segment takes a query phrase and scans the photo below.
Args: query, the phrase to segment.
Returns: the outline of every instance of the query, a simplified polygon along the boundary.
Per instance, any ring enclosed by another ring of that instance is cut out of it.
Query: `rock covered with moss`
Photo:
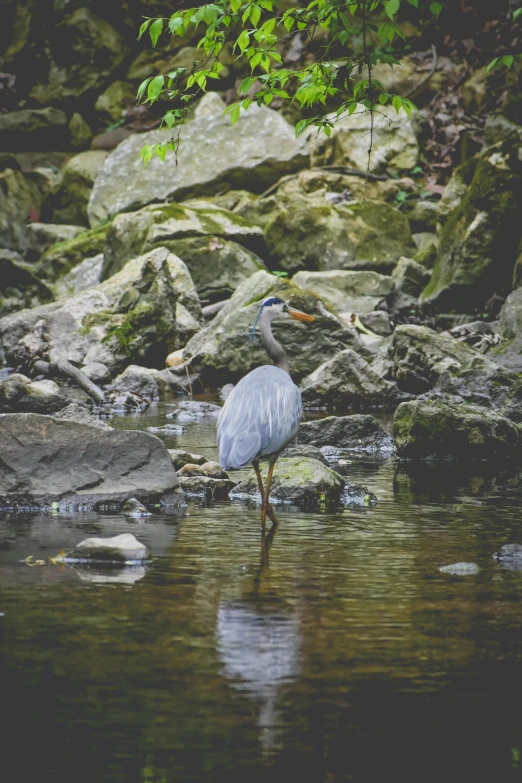
[[[199,301],[187,269],[183,262],[165,249],[158,249],[127,263],[119,273],[103,283],[69,298],[47,305],[19,312],[0,320],[0,335],[8,362],[14,366],[40,358],[52,361],[63,358],[82,366],[95,361],[104,363],[113,375],[123,369],[129,362],[161,364],[170,347],[183,345],[199,328],[200,308]]]
[[[320,191],[311,194],[278,199],[265,226],[265,238],[268,249],[278,268],[293,273],[303,270],[372,270],[385,274],[389,273],[402,255],[414,252],[408,220],[397,208],[387,202],[354,200],[337,203],[327,200],[324,193]]]
[[[450,194],[457,193],[453,201],[449,195],[441,205],[446,212],[440,234],[440,244],[431,280],[422,294],[422,300],[447,310],[462,308],[463,300],[467,307],[480,307],[490,298],[492,291],[509,291],[522,230],[520,218],[520,204],[522,200],[522,161],[520,157],[520,138],[516,135],[489,147],[478,157],[464,163],[453,174],[453,183],[448,184]]]
[[[124,213],[115,217],[107,233],[103,274],[104,280],[119,271],[128,260],[156,247],[166,247],[183,259],[189,269],[199,295],[203,299],[218,301],[230,295],[240,283],[260,269],[266,268],[258,253],[265,253],[262,228],[228,210],[208,201],[189,201],[182,204],[174,204],[149,206],[132,213]]]
[[[259,339],[250,340],[250,331],[256,319],[261,302],[269,295],[280,296],[292,306],[315,317],[315,322],[310,324],[287,320],[273,323],[273,332],[284,346],[289,358],[292,376],[297,382],[326,357],[331,357],[350,345],[364,353],[364,348],[357,335],[344,321],[326,307],[320,298],[310,291],[304,291],[296,286],[261,270],[239,286],[234,294],[212,321],[189,341],[183,349],[182,364],[174,369],[184,377],[186,373],[185,366],[197,372],[204,383],[214,386],[230,381],[235,382],[248,372],[256,367],[267,363],[267,355]]]
[[[20,412],[43,413],[51,413],[62,409],[70,404],[71,398],[63,394],[57,384],[51,380],[30,381],[31,379],[19,373],[14,373],[5,380],[0,381],[0,413],[16,413]]]
[[[271,503],[287,503],[307,507],[327,506],[338,503],[344,487],[344,481],[341,476],[318,460],[304,457],[281,458],[277,461],[270,492]],[[238,484],[231,493],[231,498],[240,500],[253,499],[260,501],[259,487],[254,472],[248,479]]]
[[[522,444],[522,434],[520,428],[511,421],[491,411],[479,406],[447,404],[441,401],[415,401],[402,403],[395,412],[393,424],[393,432],[398,454],[402,458],[461,459],[492,459],[512,456],[520,451]]]
[[[59,241],[52,245],[43,254],[34,268],[41,277],[54,283],[71,272],[87,259],[99,256],[103,251],[109,225],[103,225],[94,229],[81,231],[72,238]]]
[[[498,329],[500,334],[505,338],[505,343],[492,351],[492,357],[504,366],[522,373],[522,287],[512,292],[508,297],[500,312]]]

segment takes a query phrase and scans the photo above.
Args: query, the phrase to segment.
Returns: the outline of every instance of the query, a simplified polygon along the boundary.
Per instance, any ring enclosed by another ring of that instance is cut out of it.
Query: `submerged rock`
[[[148,557],[148,552],[146,546],[137,540],[134,535],[126,533],[110,538],[103,538],[95,537],[86,539],[81,542],[69,553],[58,558],[67,563],[92,563],[109,565],[133,565],[144,562]]]
[[[180,486],[186,496],[189,497],[203,499],[208,501],[213,500],[223,500],[228,498],[231,491],[237,483],[229,479],[208,477],[207,475],[191,476],[186,476],[180,475],[179,480]]]
[[[340,498],[340,501],[343,506],[352,506],[369,508],[376,505],[377,501],[377,496],[366,487],[361,485],[353,485],[346,483]]]
[[[479,406],[449,404],[441,402],[428,402],[417,400],[400,404],[394,415],[393,428],[397,451],[400,457],[413,458],[490,459],[513,456],[522,446],[522,432],[512,421]]]
[[[151,515],[144,504],[141,503],[137,498],[131,498],[124,503],[122,508],[122,512],[125,516],[136,517],[150,516]]]
[[[478,574],[480,570],[478,564],[471,562],[459,562],[439,567],[439,572],[460,576],[474,575]]]
[[[222,410],[221,406],[202,401],[190,400],[186,401],[181,401],[178,408],[166,417],[170,419],[175,419],[179,421],[196,421],[206,417],[217,418]]]
[[[153,502],[166,498],[172,503],[182,503],[182,496],[172,462],[161,440],[147,433],[137,431],[101,430],[91,425],[34,414],[0,414],[0,441],[2,445],[2,460],[0,464],[0,508],[47,508],[56,503],[61,510],[92,509],[102,507],[120,507],[123,502],[130,498]]]
[[[135,210],[147,204],[170,199],[181,200],[191,195],[208,195],[223,190],[224,186],[262,191],[284,174],[294,172],[308,164],[308,152],[304,141],[295,137],[294,130],[281,115],[267,108],[260,108],[254,105],[240,116],[236,126],[232,129],[229,115],[222,115],[226,107],[223,103],[211,116],[202,116],[186,124],[183,142],[178,153],[179,166],[165,165],[157,156],[153,156],[146,170],[138,154],[143,145],[169,141],[171,134],[169,130],[157,130],[131,136],[120,144],[108,157],[95,183],[89,206],[91,226],[117,213]]]
[[[522,545],[514,543],[502,546],[499,551],[495,553],[494,557],[504,569],[514,571],[522,571]]]
[[[379,376],[361,356],[350,348],[346,348],[322,364],[302,381],[301,388],[303,402],[306,407],[333,407],[340,410],[346,410],[352,408],[360,408],[364,409],[389,405],[405,398],[395,386]]]
[[[315,421],[306,422],[301,424],[297,436],[299,442],[317,447],[334,446],[344,450],[374,452],[379,452],[389,454],[393,452],[393,442],[391,437],[382,427],[376,418],[370,415],[355,414],[348,416],[340,417],[332,416]]]
[[[271,503],[285,503],[315,507],[338,503],[344,487],[344,481],[341,476],[318,460],[304,457],[281,458],[277,461],[270,492]],[[236,486],[231,494],[231,498],[239,500],[253,499],[261,501],[256,475],[252,472],[250,477]]]

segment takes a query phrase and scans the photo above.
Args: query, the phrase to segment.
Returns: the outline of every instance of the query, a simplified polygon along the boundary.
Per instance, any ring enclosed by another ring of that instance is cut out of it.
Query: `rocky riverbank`
[[[138,49],[130,33],[135,8],[123,22],[104,18],[87,7],[56,10],[58,35],[44,51],[34,38],[40,12],[36,4],[8,4],[13,23],[9,39],[2,40],[5,72],[16,74],[0,126],[0,359],[8,369],[0,383],[0,426],[4,431],[0,489],[0,503],[6,507],[122,504],[130,498],[149,503],[177,502],[183,495],[218,498],[256,494],[254,485],[237,483],[207,460],[178,462],[176,468],[156,434],[120,434],[97,428],[88,411],[143,411],[154,400],[218,391],[267,360],[261,346],[247,340],[261,300],[272,294],[315,316],[314,325],[286,324],[276,328],[289,356],[292,376],[300,386],[306,408],[342,415],[334,422],[304,424],[297,443],[323,452],[287,455],[273,489],[282,502],[342,502],[345,480],[323,462],[353,449],[414,459],[516,458],[520,452],[522,417],[522,293],[521,283],[522,129],[512,108],[521,98],[513,77],[494,106],[482,97],[500,77],[482,71],[462,76],[457,111],[480,116],[483,130],[442,185],[426,176],[428,101],[452,87],[448,68],[437,66],[411,119],[401,112],[376,125],[373,141],[374,178],[364,181],[367,119],[363,113],[338,122],[329,138],[295,138],[292,117],[277,109],[253,106],[233,127],[224,111],[242,64],[230,59],[215,92],[204,95],[184,128],[178,161],[154,158],[146,169],[138,158],[141,146],[169,137],[132,104],[136,84],[153,70],[194,56],[190,41],[178,41],[172,51]],[[72,69],[60,61],[59,38],[65,34],[65,60],[76,35],[81,56]],[[395,413],[392,439],[369,414],[382,409]],[[22,65],[33,57],[43,66],[37,77]],[[180,416],[163,434],[184,426]],[[193,407],[184,416],[211,415]],[[143,455],[127,465],[126,451]],[[393,85],[401,90],[402,70]]]

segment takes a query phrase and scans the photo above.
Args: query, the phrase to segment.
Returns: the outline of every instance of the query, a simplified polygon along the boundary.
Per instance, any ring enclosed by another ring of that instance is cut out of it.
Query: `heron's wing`
[[[244,467],[257,457],[279,452],[297,432],[302,412],[302,405],[300,392],[287,374],[277,368],[266,366],[253,371],[243,378],[228,397],[218,420],[218,441],[220,464],[224,467],[235,468]]]

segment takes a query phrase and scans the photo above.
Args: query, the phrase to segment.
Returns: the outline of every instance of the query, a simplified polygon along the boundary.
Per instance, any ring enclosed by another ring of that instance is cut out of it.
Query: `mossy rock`
[[[35,269],[40,277],[54,282],[68,273],[87,258],[91,258],[103,252],[106,236],[109,229],[109,223],[93,229],[87,230],[72,239],[54,244],[43,254]]]
[[[27,228],[31,214],[38,214],[41,203],[41,197],[38,187],[20,171],[8,168],[0,174],[0,248],[11,250],[24,254],[30,243]]]
[[[449,404],[441,402],[417,401],[402,403],[397,409],[394,416],[393,429],[398,455],[403,458],[460,459],[493,459],[512,456],[522,448],[522,432],[518,426],[511,421],[485,408],[474,406]]]
[[[516,136],[486,149],[473,164],[469,163],[454,176],[462,182],[470,178],[470,183],[461,200],[447,216],[440,233],[440,244],[431,280],[421,295],[422,300],[446,311],[471,312],[483,306],[494,291],[500,294],[510,291],[514,266],[522,233],[520,217],[520,205],[522,201],[522,162],[519,157],[520,142]]]
[[[292,274],[301,270],[331,270],[335,269],[372,270],[386,274],[390,272],[402,255],[414,252],[408,220],[398,209],[388,203],[360,201],[337,205],[329,204],[322,195],[297,198],[292,202],[283,203],[265,229],[265,240],[275,266]]]
[[[344,487],[344,480],[340,475],[316,459],[304,457],[280,458],[276,464],[270,494],[270,498],[272,502],[288,503],[306,507],[326,507],[333,504],[338,504]],[[248,479],[235,487],[231,494],[231,498],[240,499],[257,498],[259,491],[256,477],[253,473]]]

